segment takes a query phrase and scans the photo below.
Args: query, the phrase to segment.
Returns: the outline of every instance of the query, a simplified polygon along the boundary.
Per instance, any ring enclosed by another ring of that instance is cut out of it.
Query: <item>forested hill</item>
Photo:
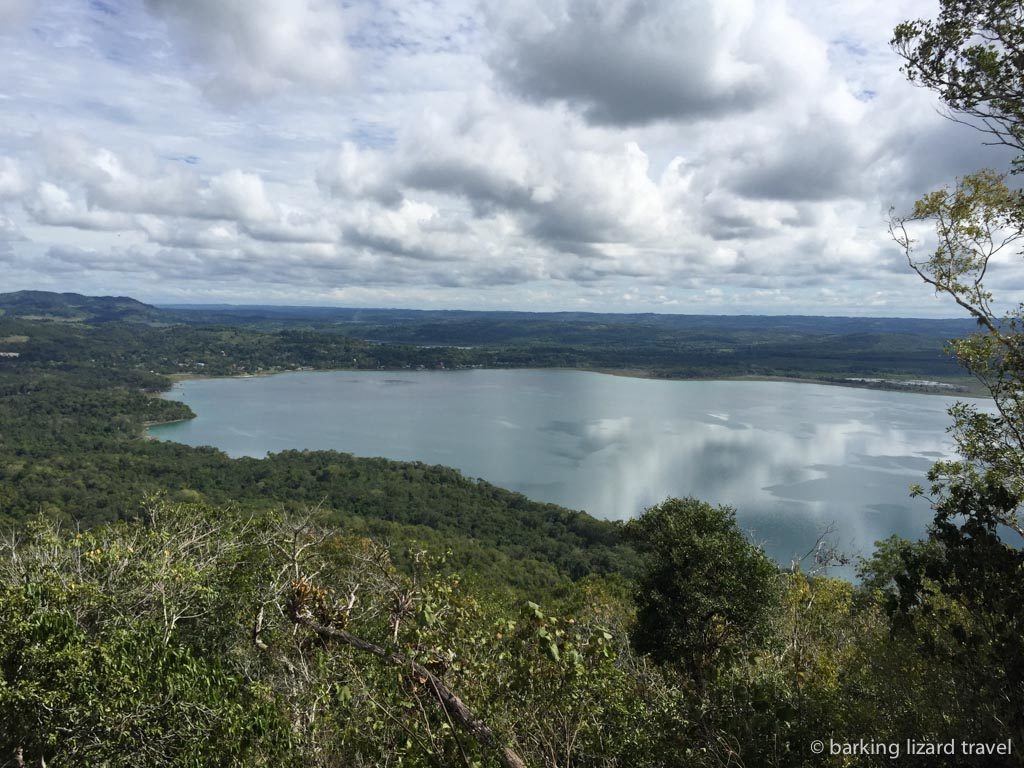
[[[35,292],[0,294],[0,309],[10,324],[22,321],[41,323],[32,334],[11,329],[0,339],[27,336],[34,340],[17,349],[0,348],[36,362],[70,362],[84,345],[114,365],[138,366],[151,359],[154,371],[168,373],[234,374],[294,368],[359,368],[562,367],[605,370],[672,378],[758,376],[784,376],[845,383],[866,379],[884,379],[880,386],[901,386],[899,379],[947,381],[961,387],[968,381],[945,349],[948,340],[968,335],[973,329],[971,321],[868,318],[482,312],[283,307],[153,307],[130,299]]]
[[[26,319],[44,319],[77,322],[85,321],[98,322],[107,322],[119,320],[133,320],[145,322],[157,322],[167,319],[166,312],[128,297],[116,297],[108,296],[98,297],[86,296],[75,293],[59,293],[26,290],[0,294],[0,315]]]
[[[367,329],[390,328],[393,339],[415,343],[428,340],[437,343],[477,343],[532,338],[545,334],[557,336],[557,329],[574,329],[576,335],[588,332],[595,334],[606,328],[650,329],[699,332],[755,332],[821,335],[863,333],[909,334],[943,339],[967,335],[975,329],[971,320],[886,317],[853,317],[794,315],[718,315],[683,314],[440,310],[293,306],[180,304],[160,306],[168,315],[185,322],[210,322],[226,324],[336,325],[355,335],[363,335]]]
[[[968,335],[975,327],[969,319],[931,319],[888,317],[855,317],[792,315],[722,315],[631,313],[487,311],[208,304],[150,305],[129,297],[99,296],[29,290],[0,294],[0,315],[30,319],[53,319],[101,322],[125,320],[242,326],[269,326],[343,329],[347,334],[365,337],[371,332],[394,341],[413,343],[475,344],[548,339],[599,342],[603,333],[650,331],[700,333],[749,333],[806,335],[887,334],[912,335],[941,340]]]

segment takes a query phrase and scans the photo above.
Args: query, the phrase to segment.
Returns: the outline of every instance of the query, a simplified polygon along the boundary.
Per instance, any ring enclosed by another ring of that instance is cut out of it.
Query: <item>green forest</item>
[[[961,305],[967,323],[940,326],[954,357],[945,356],[939,331],[808,329],[791,319],[766,332],[749,326],[679,328],[649,317],[616,323],[587,317],[567,326],[539,317],[517,335],[515,318],[395,319],[356,331],[336,318],[211,317],[184,309],[159,310],[134,301],[27,292],[4,297],[0,328],[0,571],[0,766],[358,766],[553,768],[784,766],[1018,766],[1024,764],[1024,520],[1024,306],[997,313],[984,279],[992,256],[1024,237],[1024,198],[1001,172],[981,171],[925,196],[889,228],[924,285]],[[734,510],[690,498],[668,498],[627,523],[612,523],[524,497],[439,466],[359,458],[331,451],[288,451],[260,459],[231,459],[219,451],[148,440],[145,425],[192,417],[187,405],[159,398],[177,375],[240,375],[296,368],[460,367],[472,364],[640,368],[653,375],[970,376],[995,405],[994,414],[960,403],[950,413],[958,457],[936,463],[914,492],[930,499],[936,515],[925,539],[880,541],[852,583],[826,574],[844,556],[823,539],[792,567],[773,563],[737,526]],[[1021,26],[1010,4],[989,3],[981,14],[944,0],[940,20],[901,24],[892,42],[911,80],[935,90],[953,111],[984,116],[1024,154]],[[912,234],[919,225],[936,230],[938,244],[925,249]]]
[[[864,378],[880,379],[871,387],[979,391],[949,353],[948,340],[969,335],[974,328],[970,320],[939,320],[749,316],[625,315],[576,313],[428,312],[287,307],[190,309],[153,307],[130,299],[23,291],[0,295],[6,338],[31,335],[33,343],[19,351],[27,363],[93,362],[167,374],[240,375],[304,368],[429,369],[559,367],[618,372],[662,378],[788,377],[867,387]],[[19,322],[50,321],[47,327],[30,334]],[[903,382],[938,381],[943,387]]]

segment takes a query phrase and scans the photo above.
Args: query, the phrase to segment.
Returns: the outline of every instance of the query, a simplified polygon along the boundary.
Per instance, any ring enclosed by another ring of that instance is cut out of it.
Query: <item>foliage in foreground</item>
[[[989,289],[991,274],[1020,257],[1019,245],[1024,237],[1024,194],[1009,187],[1006,173],[985,169],[958,179],[954,186],[930,192],[918,201],[912,214],[892,219],[890,232],[904,251],[910,268],[941,296],[951,299],[977,321],[977,333],[950,343],[960,364],[980,381],[992,398],[994,413],[961,402],[950,411],[958,458],[936,463],[930,471],[928,491],[937,513],[928,540],[918,544],[891,542],[875,557],[888,577],[872,576],[879,584],[887,581],[888,609],[895,630],[910,640],[929,666],[944,666],[955,685],[949,689],[949,709],[971,714],[973,732],[1013,736],[1018,752],[1024,744],[1024,613],[1020,599],[1024,584],[1024,521],[1024,304],[1000,302]],[[993,142],[1024,153],[1024,112],[1019,90],[1024,74],[1024,7],[1019,1],[969,2],[942,0],[938,19],[906,22],[896,29],[892,44],[905,61],[908,78],[933,90],[950,110],[950,116],[983,132]],[[1012,173],[1023,171],[1021,153],[1012,162]]]
[[[965,697],[963,668],[933,661],[920,644],[952,644],[970,605],[937,591],[926,599],[912,633],[902,632],[888,621],[893,556],[865,564],[865,585],[759,567],[764,555],[737,532],[730,509],[675,499],[650,510],[635,528],[641,550],[651,553],[635,586],[613,576],[566,581],[540,605],[454,570],[442,553],[407,552],[401,569],[380,542],[303,518],[261,515],[153,500],[138,519],[77,531],[40,518],[4,543],[0,562],[0,756],[19,755],[28,764],[167,766],[232,765],[361,766],[513,765],[546,766],[697,766],[813,764],[813,739],[1003,737],[985,690]],[[702,519],[707,525],[670,534],[672,556],[700,572],[743,566],[750,570],[741,581],[694,580],[692,593],[659,607],[642,598],[663,581],[665,520]],[[630,639],[644,636],[634,605],[669,627],[679,620],[679,599],[705,607],[703,630],[669,634],[674,650],[661,662],[640,653]],[[700,686],[687,659],[700,659]]]
[[[623,633],[627,610],[615,582],[592,580],[566,586],[559,602],[567,614],[509,600],[499,591],[467,588],[443,560],[414,551],[410,570],[399,571],[386,550],[374,541],[298,521],[154,501],[141,519],[74,532],[40,520],[6,545],[0,564],[0,613],[13,619],[0,625],[0,754],[72,765],[431,765],[492,760],[483,748],[459,728],[421,677],[404,664],[386,664],[349,645],[334,646],[296,623],[298,594],[318,625],[345,629],[422,667],[461,695],[503,740],[529,757],[529,764],[614,764],[628,752],[635,758],[654,741],[645,735],[654,722],[673,717],[670,692],[657,672],[628,653]]]

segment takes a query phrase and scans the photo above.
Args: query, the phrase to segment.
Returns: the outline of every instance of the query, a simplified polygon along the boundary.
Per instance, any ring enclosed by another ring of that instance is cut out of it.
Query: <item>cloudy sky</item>
[[[27,288],[130,295],[149,301],[562,310],[958,316],[912,277],[885,229],[889,206],[905,211],[920,193],[982,166],[1006,166],[1007,155],[981,145],[981,135],[939,117],[931,93],[907,85],[887,44],[894,25],[905,18],[934,16],[938,3],[919,0],[205,0],[0,0],[0,291]],[[1006,298],[1024,299],[1024,276],[1007,271],[996,277]]]

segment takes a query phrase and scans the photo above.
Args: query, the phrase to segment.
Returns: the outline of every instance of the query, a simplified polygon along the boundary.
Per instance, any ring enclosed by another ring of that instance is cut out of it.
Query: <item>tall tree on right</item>
[[[993,399],[994,410],[960,402],[950,410],[958,458],[936,463],[929,472],[929,496],[937,513],[929,537],[936,546],[903,548],[903,567],[893,575],[891,610],[903,629],[918,636],[922,650],[953,669],[987,709],[978,719],[991,724],[991,737],[1013,736],[1018,746],[1024,746],[1024,640],[1024,517],[1024,304],[1001,303],[985,285],[995,270],[1020,267],[1020,242],[1024,236],[1024,197],[1007,183],[1011,173],[1024,171],[1024,4],[1019,0],[942,0],[938,19],[907,21],[897,27],[891,44],[905,62],[903,69],[911,81],[935,91],[949,111],[947,116],[983,131],[991,143],[1013,147],[1021,152],[1006,171],[982,170],[957,180],[955,185],[925,194],[909,215],[891,217],[890,232],[905,253],[910,267],[939,294],[948,296],[978,321],[978,333],[950,344],[960,363],[979,379]]]
[[[949,110],[948,116],[989,133],[991,143],[1008,146],[1024,152],[1024,5],[1018,0],[941,0],[938,19],[905,21],[895,28],[892,47],[904,60],[903,70],[910,81],[935,91]],[[1013,163],[1019,170],[1024,169],[1022,154]]]

